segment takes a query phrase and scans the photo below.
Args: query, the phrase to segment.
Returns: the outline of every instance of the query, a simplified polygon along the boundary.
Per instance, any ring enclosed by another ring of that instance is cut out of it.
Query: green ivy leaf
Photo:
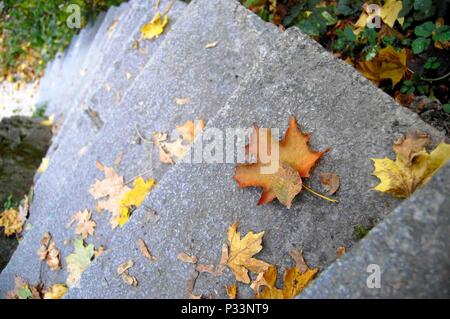
[[[418,38],[414,40],[412,44],[412,50],[414,54],[419,54],[426,50],[429,46],[431,42],[431,39],[425,38]]]
[[[420,25],[415,28],[414,32],[418,37],[422,37],[426,38],[432,35],[433,30],[434,32],[435,27],[434,23],[429,21]]]
[[[450,113],[450,103],[447,103],[443,105],[443,109],[446,113]]]
[[[433,39],[435,41],[442,41],[440,42],[450,41],[450,26],[444,25],[442,26],[441,26],[436,29],[436,33],[434,34]]]

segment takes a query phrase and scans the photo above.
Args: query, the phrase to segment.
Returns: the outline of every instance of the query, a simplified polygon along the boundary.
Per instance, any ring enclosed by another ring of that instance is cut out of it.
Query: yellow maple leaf
[[[397,52],[392,46],[389,46],[380,50],[375,58],[369,61],[362,61],[357,64],[357,68],[365,77],[373,82],[377,85],[383,80],[390,79],[394,87],[399,82],[400,82],[407,72],[407,67],[406,62],[407,56],[405,48]]]
[[[168,17],[166,16],[162,17],[160,12],[158,12],[153,18],[150,22],[142,26],[141,31],[142,37],[145,39],[151,39],[159,37],[164,31],[165,26],[168,24]]]
[[[145,182],[142,177],[138,177],[133,184],[134,188],[124,193],[120,201],[120,211],[117,221],[120,226],[122,226],[128,221],[130,214],[130,209],[134,207],[140,207],[151,189],[155,183],[153,179],[149,179]]]
[[[303,290],[315,277],[318,271],[318,268],[310,269],[304,262],[301,256],[302,263],[300,265],[297,260],[297,265],[291,268],[287,268],[284,273],[284,285],[283,289],[276,288],[277,270],[277,266],[270,266],[266,271],[258,276],[258,282],[256,290],[256,299],[291,299],[300,294]],[[259,292],[261,286],[264,288]]]
[[[55,284],[48,288],[44,294],[44,299],[60,299],[67,293],[68,289],[68,287],[64,284]]]
[[[24,220],[22,219],[18,210],[13,208],[11,209],[5,210],[4,212],[0,213],[0,227],[4,227],[4,233],[6,236],[10,236],[14,234],[19,234],[22,232],[23,228]]]
[[[404,22],[404,17],[398,17],[401,10],[403,6],[402,1],[398,0],[385,0],[383,6],[379,7],[379,10],[371,10],[368,4],[364,4],[362,12],[359,18],[355,24],[355,28],[354,33],[359,34],[366,27],[368,22],[374,22],[375,17],[379,16],[383,22],[387,25],[392,28],[397,20],[402,26]]]
[[[412,194],[416,189],[427,183],[434,173],[442,167],[450,158],[450,144],[441,143],[429,154],[425,149],[426,143],[418,137],[410,134],[407,137],[397,141],[394,147],[394,151],[396,154],[395,162],[387,157],[380,159],[372,159],[374,163],[374,170],[373,175],[380,179],[380,183],[373,189],[378,191],[388,193],[399,198],[405,198]]]
[[[262,250],[262,239],[264,235],[264,231],[256,234],[252,232],[247,233],[241,240],[240,233],[236,231],[240,222],[235,222],[228,228],[228,239],[230,246],[227,266],[231,269],[235,276],[237,281],[240,281],[247,284],[251,282],[248,273],[249,270],[255,273],[260,273],[264,271],[271,265],[263,261],[253,258],[253,256]]]

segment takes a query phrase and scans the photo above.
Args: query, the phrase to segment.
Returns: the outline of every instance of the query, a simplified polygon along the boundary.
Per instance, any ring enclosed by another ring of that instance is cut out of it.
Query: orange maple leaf
[[[289,126],[284,137],[277,145],[272,142],[270,130],[265,134],[261,133],[259,128],[255,127],[249,143],[246,147],[247,156],[254,157],[255,162],[251,163],[239,164],[236,168],[236,173],[234,177],[238,184],[241,188],[253,186],[258,187],[262,187],[263,191],[257,205],[267,204],[277,198],[281,203],[290,208],[293,199],[302,189],[302,178],[308,178],[311,171],[318,161],[328,150],[320,152],[312,151],[309,146],[310,135],[301,132],[296,121],[295,117],[291,116],[289,120]],[[263,172],[270,166],[275,164],[267,161],[267,157],[273,158],[272,153],[274,146],[278,149],[277,169],[270,173]]]

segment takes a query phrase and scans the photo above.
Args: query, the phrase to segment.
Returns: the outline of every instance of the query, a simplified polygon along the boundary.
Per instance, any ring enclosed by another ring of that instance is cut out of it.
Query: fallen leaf
[[[91,220],[91,212],[86,209],[84,211],[80,211],[74,214],[71,219],[68,225],[69,227],[75,222],[77,223],[75,231],[76,234],[81,236],[82,239],[86,239],[89,235],[93,236],[95,230],[96,224],[95,222]]]
[[[129,220],[130,214],[130,209],[140,207],[151,189],[155,184],[153,179],[149,179],[146,181],[141,177],[139,177],[133,181],[133,189],[127,191],[123,195],[120,201],[119,215],[116,220],[121,227]]]
[[[320,176],[320,180],[323,187],[328,194],[331,195],[335,194],[336,192],[339,188],[340,184],[340,178],[337,174],[333,173],[321,173]]]
[[[122,275],[125,272],[132,267],[133,267],[134,263],[132,260],[129,260],[119,265],[117,269],[117,273],[118,275]]]
[[[290,251],[289,254],[293,260],[294,260],[296,265],[295,267],[299,269],[303,272],[306,272],[308,269],[308,267],[305,260],[304,259],[303,254],[301,251],[294,249]]]
[[[42,299],[42,284],[39,284],[35,286],[33,286],[29,284],[21,278],[19,277],[15,277],[15,289],[12,291],[8,291],[6,295],[7,300],[8,299]]]
[[[120,210],[121,206],[120,202],[124,194],[131,190],[124,183],[124,178],[116,173],[114,169],[105,166],[99,162],[96,162],[97,168],[104,173],[106,179],[100,180],[96,180],[89,190],[90,194],[97,200],[97,211],[108,210],[112,215],[110,222],[113,228],[117,227],[118,223],[117,219],[120,215]]]
[[[402,26],[404,22],[404,17],[399,17],[399,14],[403,6],[402,1],[398,0],[385,0],[383,6],[379,7],[379,11],[371,11],[368,5],[364,3],[362,12],[359,18],[355,24],[355,34],[359,34],[359,33],[366,28],[368,22],[374,23],[375,17],[379,16],[383,22],[392,28],[397,20]]]
[[[187,152],[188,148],[188,146],[184,144],[183,143],[183,139],[179,138],[173,142],[165,142],[163,143],[163,147],[172,160],[175,156],[178,160],[183,158]]]
[[[162,17],[160,12],[157,12],[156,14],[151,21],[143,26],[142,26],[141,30],[141,34],[144,39],[148,39],[151,40],[151,39],[159,37],[164,31],[165,26],[168,24],[168,17],[166,16]]]
[[[221,252],[221,256],[220,260],[219,265],[218,267],[220,272],[223,272],[227,264],[228,258],[229,260],[228,248],[227,244],[224,243],[222,246]]]
[[[138,285],[138,282],[136,277],[128,274],[129,273],[125,272],[123,273],[122,273],[121,277],[124,282],[129,285],[135,287]]]
[[[369,61],[361,61],[357,64],[357,68],[365,77],[373,82],[377,85],[379,85],[381,81],[389,79],[392,81],[392,85],[394,86],[403,79],[408,69],[406,64],[407,56],[406,50],[404,49],[397,51],[391,46],[387,46],[386,48],[381,49],[375,57]]]
[[[152,255],[148,247],[144,241],[145,240],[139,239],[138,242],[139,249],[142,255],[146,258],[151,261],[156,261],[157,259],[156,257]]]
[[[178,105],[186,105],[190,103],[191,103],[191,102],[190,98],[175,98],[175,103]]]
[[[178,254],[177,259],[178,259],[183,262],[188,263],[196,264],[198,260],[196,256],[193,255],[191,256],[184,252],[182,252]]]
[[[236,299],[237,297],[237,283],[234,283],[230,285],[225,286],[226,290],[229,299]]]
[[[428,134],[415,130],[416,131],[409,132],[406,136],[404,135],[395,142],[393,148],[394,152],[405,162],[411,164],[414,158],[419,155],[423,152],[426,151],[425,147],[431,142]]]
[[[40,165],[37,170],[37,172],[41,174],[45,172],[49,165],[49,161],[50,161],[48,157],[44,157],[42,160],[41,164]]]
[[[102,244],[97,250],[96,248],[94,253],[95,257],[96,258],[102,255],[106,250],[104,246]]]
[[[343,246],[341,246],[337,248],[336,251],[336,257],[339,258],[343,256],[346,252],[346,248]]]
[[[47,264],[52,271],[56,271],[61,269],[60,256],[60,252],[56,246],[56,244],[49,232],[45,232],[41,240],[41,244],[38,253],[39,259],[42,261],[46,261]]]
[[[176,128],[178,132],[179,132],[183,139],[190,143],[190,144],[193,143],[197,135],[204,129],[205,125],[205,120],[201,119],[194,122],[190,120],[186,121],[182,126],[177,126]]]
[[[201,299],[202,295],[197,295],[193,294],[193,289],[194,291],[196,281],[199,275],[200,274],[196,271],[194,271],[194,272],[187,281],[188,298],[191,299]]]
[[[77,238],[73,240],[74,248],[74,252],[66,257],[67,270],[69,274],[66,282],[69,287],[74,286],[80,280],[81,276],[84,271],[91,263],[95,253],[94,245],[90,244],[85,246],[83,239]]]
[[[256,273],[264,272],[270,265],[263,261],[253,258],[253,256],[262,250],[262,239],[264,235],[264,232],[257,233],[249,232],[241,239],[240,234],[237,230],[239,223],[240,222],[235,222],[228,228],[228,239],[230,247],[229,250],[229,257],[227,263],[227,265],[232,271],[238,281],[248,284],[250,283],[250,278],[247,271],[250,271]]]
[[[4,227],[4,232],[5,236],[10,236],[16,234],[20,234],[23,230],[23,228],[24,220],[21,218],[20,213],[17,209],[12,208],[6,210],[1,213],[0,214],[0,227]]]
[[[380,179],[380,183],[373,189],[378,191],[388,193],[395,197],[405,198],[412,194],[416,189],[427,183],[434,173],[442,167],[450,158],[450,145],[443,142],[438,145],[430,154],[424,148],[420,151],[420,147],[425,141],[417,142],[413,142],[411,135],[394,146],[394,150],[396,153],[396,160],[394,161],[386,157],[382,159],[372,159],[374,163],[374,170],[373,175]],[[411,152],[409,152],[410,148],[407,144],[415,144],[411,148]]]
[[[57,284],[53,285],[46,290],[44,294],[44,299],[61,299],[67,292],[68,291],[68,287],[64,284]]]
[[[209,43],[205,45],[205,49],[215,48],[217,46],[218,42],[219,41],[214,41],[216,42]]]
[[[304,262],[303,257],[299,258],[297,254],[294,254],[297,265],[296,267],[287,268],[284,273],[284,285],[283,289],[276,288],[277,270],[277,266],[270,266],[267,270],[263,272],[262,278],[260,281],[255,298],[258,299],[292,299],[301,293],[306,286],[313,280],[319,269],[310,269]],[[302,266],[306,266],[305,271],[297,267],[300,264]],[[261,291],[259,288],[263,287]]]
[[[267,204],[277,198],[284,205],[290,208],[293,199],[302,189],[302,178],[309,177],[310,172],[319,160],[327,151],[319,152],[311,151],[308,144],[310,136],[301,132],[294,117],[291,117],[289,121],[289,127],[283,140],[272,142],[271,133],[269,129],[266,134],[262,133],[260,128],[255,127],[247,149],[248,155],[255,157],[256,163],[237,165],[234,178],[241,188],[253,186],[262,187],[263,191],[257,205]],[[272,155],[272,146],[279,146],[278,162],[274,163],[263,164],[262,158]],[[276,171],[272,173],[265,172],[264,170],[276,166]]]

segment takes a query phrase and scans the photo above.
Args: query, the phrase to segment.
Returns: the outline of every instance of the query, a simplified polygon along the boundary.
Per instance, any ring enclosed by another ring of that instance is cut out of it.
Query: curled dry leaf
[[[264,232],[257,233],[249,232],[241,239],[240,234],[237,229],[239,222],[235,222],[228,228],[228,239],[230,247],[229,250],[229,257],[227,263],[227,265],[232,271],[238,281],[248,284],[250,283],[250,278],[248,274],[249,270],[255,273],[262,273],[271,265],[263,261],[262,261],[252,257],[262,250],[262,239],[264,235]]]
[[[295,261],[296,267],[297,268],[301,270],[301,272],[306,272],[308,269],[308,267],[305,260],[304,259],[303,254],[301,251],[294,249],[289,252],[289,254],[294,261]]]
[[[81,236],[82,239],[86,239],[89,235],[93,236],[95,230],[96,224],[95,222],[91,220],[91,212],[86,209],[86,210],[75,213],[72,217],[68,225],[70,227],[75,221],[76,223],[76,227],[75,232],[76,234]]]
[[[320,176],[320,180],[323,187],[328,194],[331,195],[335,194],[339,188],[340,184],[340,178],[337,174],[333,173],[321,173]]]
[[[188,263],[196,264],[198,260],[196,256],[193,255],[191,256],[184,252],[182,252],[178,254],[177,259],[178,259],[183,262]]]
[[[152,255],[149,249],[144,240],[140,239],[139,238],[138,243],[139,249],[142,255],[146,258],[151,261],[156,261],[157,259],[156,257]]]
[[[60,256],[60,251],[57,249],[56,244],[49,232],[46,232],[43,236],[41,240],[41,245],[38,251],[38,256],[41,261],[46,261],[47,264],[52,271],[56,271],[61,269]]]
[[[135,287],[138,285],[138,282],[136,277],[129,274],[127,273],[129,272],[126,272],[122,273],[121,277],[124,282],[129,285]]]
[[[427,143],[425,138],[420,135],[411,134],[405,138],[398,141],[394,147],[394,151],[397,155],[394,161],[386,157],[382,159],[372,159],[374,163],[374,170],[373,175],[380,179],[380,182],[374,189],[378,191],[388,193],[395,197],[405,198],[412,194],[416,189],[427,183],[432,176],[450,159],[450,145],[443,142],[438,145],[431,153],[428,153],[424,147]]]
[[[237,283],[234,283],[230,285],[225,286],[226,290],[229,299],[236,299],[237,297]]]
[[[219,41],[214,41],[216,42],[212,42],[205,45],[206,50],[207,49],[214,48],[217,46],[218,42]]]
[[[311,171],[318,161],[327,151],[319,152],[312,151],[309,147],[309,135],[302,133],[298,127],[296,119],[292,116],[289,121],[289,126],[284,138],[280,141],[272,141],[272,135],[270,130],[260,129],[255,126],[249,144],[246,148],[249,157],[254,157],[255,163],[245,164],[239,164],[236,168],[236,173],[234,178],[241,188],[253,186],[262,187],[263,191],[257,205],[267,204],[277,198],[286,207],[290,208],[294,198],[302,189],[302,178],[309,177]],[[272,157],[272,151],[279,149],[278,156],[274,153],[275,163],[271,160],[268,164],[267,157]]]
[[[191,102],[190,98],[175,98],[175,103],[178,105],[182,105],[180,106],[186,105],[190,103],[191,103]]]
[[[120,275],[132,267],[133,267],[134,263],[132,260],[129,260],[119,265],[117,269],[117,274]]]

